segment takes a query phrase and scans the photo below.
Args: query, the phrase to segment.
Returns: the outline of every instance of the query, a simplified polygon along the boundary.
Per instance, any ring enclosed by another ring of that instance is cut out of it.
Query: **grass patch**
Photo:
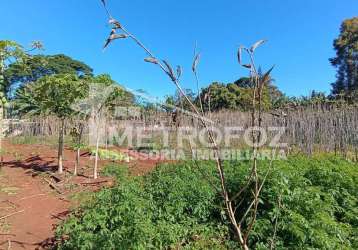
[[[23,145],[45,145],[53,147],[57,147],[58,143],[58,136],[17,136],[13,137],[10,137],[9,140],[12,144]],[[65,136],[64,140],[65,144],[70,144],[71,142],[71,137],[69,136]]]
[[[15,187],[0,187],[0,192],[4,193],[8,195],[16,195],[19,190],[19,188]]]
[[[114,151],[106,149],[99,149],[98,153],[99,159],[103,160],[118,161],[123,161],[128,162],[132,160],[132,158],[127,154],[122,153],[117,151]],[[95,156],[96,152],[96,150],[92,148],[90,151],[92,156]]]
[[[83,204],[88,204],[92,201],[94,197],[94,193],[93,192],[85,191],[81,191],[83,192],[79,192],[71,194],[69,198],[71,201],[71,209],[74,210],[80,207],[82,203]]]
[[[129,178],[129,173],[128,168],[129,167],[116,164],[108,164],[110,165],[106,165],[101,172],[101,174],[102,176],[113,177],[119,181],[121,181]]]
[[[10,233],[11,228],[11,224],[5,219],[6,220],[0,220],[0,233],[2,234],[6,234]]]

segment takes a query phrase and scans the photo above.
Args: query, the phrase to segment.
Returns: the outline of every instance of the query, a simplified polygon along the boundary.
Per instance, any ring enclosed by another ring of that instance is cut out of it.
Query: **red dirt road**
[[[58,198],[48,186],[41,182],[38,178],[34,178],[30,175],[25,175],[25,170],[18,168],[4,167],[1,171],[1,186],[6,186],[3,189],[7,190],[6,187],[10,187],[11,192],[0,192],[0,198],[1,202],[0,209],[0,216],[11,215],[11,216],[1,221],[0,232],[0,249],[8,249],[10,244],[10,249],[39,249],[46,246],[47,242],[53,235],[54,226],[58,223],[62,213],[68,211],[69,203]]]
[[[55,173],[57,169],[56,160],[57,150],[44,145],[15,145],[5,142],[4,145],[5,152],[4,161],[0,171],[0,249],[46,249],[50,247],[54,234],[54,229],[68,214],[71,202],[67,199],[71,192],[77,191],[70,191],[60,195],[53,190],[41,175],[33,175],[33,169],[38,173]],[[88,154],[84,154],[81,158],[81,163],[80,176],[72,179],[71,182],[76,183],[92,182],[90,178],[93,164]],[[153,169],[158,162],[156,161],[137,161],[129,164],[130,170],[133,175],[141,175]],[[69,150],[65,150],[64,155],[64,165],[65,171],[71,172],[74,166],[74,153]]]

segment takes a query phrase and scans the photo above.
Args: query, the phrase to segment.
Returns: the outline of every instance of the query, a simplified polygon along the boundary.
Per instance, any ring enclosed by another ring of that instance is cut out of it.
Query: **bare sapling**
[[[109,19],[109,24],[113,27],[104,47],[105,48],[115,40],[122,39],[130,39],[136,43],[147,55],[144,61],[155,65],[165,73],[176,87],[182,97],[189,105],[193,113],[207,133],[208,139],[211,144],[212,151],[213,149],[217,172],[220,182],[220,186],[219,190],[232,228],[235,234],[237,240],[243,249],[249,249],[248,244],[248,240],[256,221],[260,193],[263,187],[264,181],[260,182],[258,174],[257,153],[261,136],[260,132],[252,131],[253,151],[253,161],[249,176],[238,193],[234,194],[229,193],[219,146],[211,128],[214,122],[208,122],[209,119],[204,116],[201,100],[199,108],[193,103],[183,90],[180,83],[181,67],[177,67],[176,73],[168,61],[158,59],[136,36],[131,33],[117,20],[113,18],[109,11],[105,0],[101,0],[105,9]],[[250,70],[251,76],[251,81],[253,82],[252,95],[251,125],[256,128],[261,126],[262,118],[262,92],[272,68],[261,78],[256,69],[254,58],[255,49],[266,41],[260,40],[250,48],[240,47],[238,55],[239,63],[244,67]],[[198,86],[198,80],[196,68],[199,62],[200,55],[196,54],[194,58],[192,69],[196,77]],[[241,57],[245,50],[250,58],[250,64],[242,64]],[[253,200],[244,207],[248,198]],[[240,206],[240,215],[236,212]],[[209,179],[207,180],[215,187]],[[253,197],[249,197],[252,192]]]
[[[80,167],[80,163],[81,149],[83,146],[82,140],[84,129],[84,125],[82,121],[77,121],[71,131],[71,134],[74,145],[75,155],[75,163],[73,175],[77,176],[78,172],[78,170]]]
[[[99,127],[99,120],[98,116],[95,117],[96,127],[96,138],[95,155],[95,160],[93,172],[93,177],[94,179],[98,179],[98,169],[99,151],[99,144],[100,140]]]
[[[2,146],[3,132],[3,126],[4,110],[4,106],[2,100],[0,100],[0,168],[3,164],[3,150]],[[0,88],[4,87],[3,86],[4,76],[4,56],[2,51],[0,51],[0,78],[1,76],[0,83]],[[3,93],[1,88],[0,90],[0,94],[3,95],[4,95],[4,91]],[[1,98],[3,97],[1,96],[0,96]]]
[[[93,87],[92,91],[96,94],[92,97],[93,99],[93,105],[92,110],[90,116],[95,128],[95,160],[94,164],[93,175],[94,179],[98,179],[98,175],[99,153],[101,140],[101,136],[103,136],[102,129],[106,127],[105,118],[111,114],[111,109],[112,103],[115,99],[120,97],[116,91],[119,89],[112,85],[108,86],[104,86],[98,85]],[[108,140],[105,138],[106,142]]]
[[[65,119],[63,118],[61,118],[60,121],[59,137],[58,152],[58,173],[61,174],[63,173],[63,160],[64,142],[64,135]]]
[[[95,155],[93,173],[93,177],[94,179],[98,179],[98,168],[99,156],[100,136],[100,131],[101,127],[100,126],[101,118],[103,115],[104,109],[104,105],[101,105],[96,111],[92,111],[91,116],[92,122],[94,123],[95,129]]]

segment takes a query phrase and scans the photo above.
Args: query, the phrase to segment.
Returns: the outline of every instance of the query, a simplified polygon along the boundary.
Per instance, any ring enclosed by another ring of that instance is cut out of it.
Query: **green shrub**
[[[92,202],[85,204],[70,217],[57,231],[58,239],[64,239],[57,246],[61,249],[239,249],[230,231],[228,221],[219,195],[206,180],[207,175],[213,177],[213,181],[218,184],[214,164],[210,162],[201,162],[199,167],[187,161],[187,163],[163,164],[147,176],[130,178],[122,173],[122,169],[113,165],[106,170],[108,174],[121,178],[121,182],[115,187],[98,192]],[[358,213],[357,204],[358,182],[357,166],[342,159],[327,156],[311,159],[300,157],[295,157],[288,160],[275,162],[262,192],[257,220],[252,233],[249,244],[252,249],[269,249],[274,246],[278,249],[358,249]],[[230,193],[237,192],[248,174],[251,162],[225,162],[226,175]],[[259,162],[260,176],[265,174],[269,166],[269,162]],[[239,204],[237,216],[241,216],[243,212]],[[251,201],[247,198],[243,204]]]
[[[117,180],[121,181],[126,180],[129,176],[129,172],[127,167],[125,166],[114,164],[110,164],[105,166],[101,173],[102,173],[103,176],[115,177]]]
[[[197,179],[197,173],[192,170],[189,164],[181,165],[163,165],[148,176],[128,179],[112,189],[105,189],[98,193],[94,202],[83,206],[80,210],[73,214],[58,230],[58,236],[65,235],[70,238],[60,244],[59,249],[118,249],[118,245],[122,249],[158,249],[183,246],[187,249],[222,249],[228,233],[226,227],[216,220],[216,195],[204,180]],[[108,168],[107,173],[116,174],[113,166]]]
[[[358,181],[357,166],[335,157],[318,158],[310,159],[302,157],[297,157],[277,164],[269,177],[261,197],[264,203],[260,205],[258,220],[250,244],[267,248],[271,245],[274,228],[273,226],[276,217],[278,218],[276,244],[277,248],[302,249],[357,249],[358,221],[357,197],[358,189]],[[279,199],[281,204],[277,204]]]

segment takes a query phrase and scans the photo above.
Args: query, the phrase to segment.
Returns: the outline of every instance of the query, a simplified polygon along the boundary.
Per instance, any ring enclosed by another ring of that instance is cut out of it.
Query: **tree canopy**
[[[72,74],[57,74],[55,75],[45,76],[34,82],[24,85],[17,89],[14,99],[15,107],[20,115],[54,115],[60,118],[64,118],[82,111],[86,113],[86,109],[91,108],[95,105],[102,104],[113,109],[116,105],[125,106],[134,104],[134,96],[114,81],[106,74],[95,76],[86,76],[82,77]]]
[[[17,90],[15,97],[15,104],[17,109],[21,114],[34,115],[54,115],[62,119],[70,116],[73,112],[72,105],[78,100],[86,97],[88,90],[88,84],[75,75],[67,74],[57,74],[59,75],[45,76],[34,82],[24,86]]]
[[[34,82],[39,79],[45,76],[53,75],[58,74],[68,74],[75,75],[79,77],[88,76],[92,76],[93,71],[91,67],[84,63],[71,58],[71,57],[61,54],[57,55],[36,55],[29,57],[26,61],[21,63],[17,62],[10,64],[4,73],[7,84],[7,93],[9,94],[11,86],[14,89],[22,85],[30,82]]]
[[[332,84],[332,92],[333,96],[338,97],[343,97],[350,102],[354,101],[358,101],[358,17],[353,18],[345,20],[341,25],[340,34],[338,38],[334,40],[334,48],[336,52],[336,57],[329,59],[332,65],[337,68],[337,78],[336,82]]]
[[[116,107],[125,107],[129,106],[134,105],[135,99],[133,94],[125,90],[122,86],[117,83],[107,74],[103,74],[97,76],[84,78],[88,86],[89,90],[88,95],[76,104],[77,108],[85,115],[90,115],[92,111],[97,113],[104,109],[112,114],[114,114]]]
[[[252,105],[252,100],[253,94],[252,83],[251,79],[247,77],[243,77],[233,83],[226,84],[215,82],[211,84],[205,88],[201,91],[200,95],[205,111],[209,111],[209,104],[211,110],[215,111],[223,109],[236,109],[244,111],[251,109]],[[268,110],[272,108],[277,108],[281,99],[284,98],[284,94],[272,83],[273,79],[269,79],[263,90],[262,103],[263,109]],[[198,103],[198,100],[195,101]]]
[[[8,68],[8,65],[14,62],[21,66],[27,56],[22,46],[13,41],[3,40],[1,40],[0,43],[0,108],[7,105],[6,93],[9,88],[9,85],[6,79],[5,73]],[[3,115],[1,114],[0,114],[1,117]]]
[[[204,110],[208,112],[209,108],[213,111],[223,109],[235,109],[236,107],[236,94],[234,91],[230,91],[228,87],[225,84],[221,83],[215,82],[210,85],[202,90],[200,96],[200,97],[202,101]]]

